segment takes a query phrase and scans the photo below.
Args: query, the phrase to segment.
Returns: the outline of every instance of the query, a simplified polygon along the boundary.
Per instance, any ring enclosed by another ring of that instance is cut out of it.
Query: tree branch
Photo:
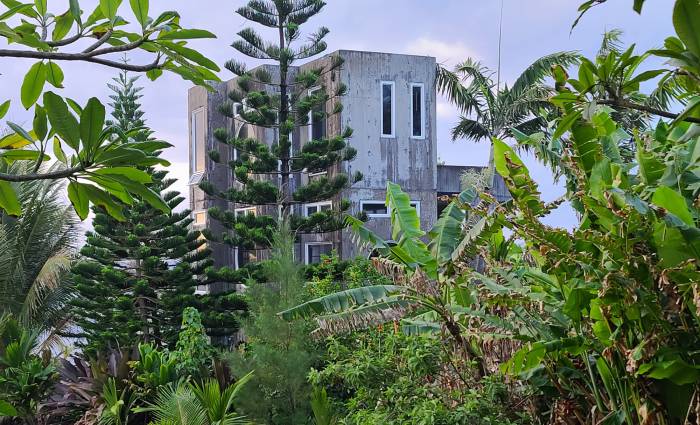
[[[645,105],[632,102],[622,99],[615,100],[596,100],[598,104],[636,110],[671,119],[675,119],[679,117],[679,114],[666,111]],[[687,122],[696,123],[700,123],[700,118],[690,117],[685,117],[683,120]]]
[[[83,33],[79,32],[77,34],[68,38],[62,40],[56,41],[46,41],[46,45],[47,44],[51,47],[60,47],[68,45],[73,43],[77,41],[83,37]]]
[[[84,54],[92,52],[98,48],[102,45],[111,37],[113,33],[113,29],[109,29],[109,30],[93,44],[87,48],[81,53],[85,53]]]
[[[85,170],[85,165],[79,165],[79,166],[43,173],[19,174],[19,175],[4,173],[0,173],[0,181],[19,182],[42,180],[51,180],[70,177]]]
[[[117,47],[94,51],[86,54],[82,53],[64,53],[52,52],[30,51],[23,51],[4,49],[0,49],[0,57],[30,58],[34,59],[47,60],[80,61],[95,63],[127,71],[142,72],[146,72],[163,66],[159,63],[160,57],[157,57],[155,61],[150,64],[144,65],[133,65],[101,58],[95,56],[104,54],[117,52],[126,50],[116,50],[125,46],[117,46]]]

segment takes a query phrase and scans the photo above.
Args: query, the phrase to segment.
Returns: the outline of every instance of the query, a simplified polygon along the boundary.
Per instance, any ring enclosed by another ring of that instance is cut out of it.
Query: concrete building
[[[303,205],[296,210],[296,214],[309,214],[327,208],[343,199],[351,201],[351,214],[363,211],[369,215],[368,228],[390,239],[390,219],[385,203],[387,180],[399,184],[410,196],[419,213],[422,228],[430,229],[438,218],[438,195],[459,193],[459,175],[466,167],[440,166],[437,162],[436,110],[436,60],[432,57],[340,50],[291,70],[291,74],[306,68],[317,68],[330,61],[333,54],[342,57],[345,65],[323,77],[329,92],[343,82],[348,88],[348,94],[342,98],[343,111],[324,120],[313,122],[293,133],[293,144],[296,149],[314,137],[339,134],[346,126],[355,130],[349,144],[359,152],[355,160],[343,165],[344,170],[328,170],[330,174],[341,171],[351,175],[356,171],[363,172],[364,179],[343,192],[331,202]],[[211,93],[200,87],[191,88],[189,94],[190,138],[190,201],[196,226],[209,227],[215,232],[223,230],[207,216],[206,210],[215,205],[240,213],[277,214],[273,211],[255,211],[209,198],[196,186],[203,178],[222,188],[234,185],[228,166],[210,161],[205,152],[218,148],[222,158],[233,158],[235,154],[214,140],[212,131],[223,126],[232,131],[273,143],[275,135],[269,130],[254,128],[224,117],[216,111],[235,83],[235,79],[219,85],[217,92]],[[307,263],[317,262],[321,256],[335,250],[342,258],[351,258],[359,254],[347,230],[320,235],[301,235],[297,257]],[[237,252],[229,247],[213,246],[215,259],[219,265],[238,265],[255,259],[255,255]],[[304,184],[315,175],[297,174],[291,180]],[[275,67],[267,66],[267,70],[274,76],[276,71]]]

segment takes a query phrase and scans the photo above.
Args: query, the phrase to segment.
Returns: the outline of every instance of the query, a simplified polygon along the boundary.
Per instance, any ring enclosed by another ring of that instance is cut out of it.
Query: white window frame
[[[385,207],[387,212],[384,214],[373,214],[367,213],[367,217],[372,218],[389,218],[390,216],[390,211],[388,207],[387,208],[386,203],[385,201],[375,200],[361,200],[360,203],[360,211],[364,213],[364,205],[369,204],[376,204],[381,205]]]
[[[330,245],[331,247],[331,252],[333,248],[333,242],[309,242],[304,244],[304,252],[305,264],[307,265],[311,264],[309,261],[309,247],[312,246],[317,246]]]
[[[255,207],[245,207],[241,208],[235,208],[234,212],[237,219],[240,215],[248,215],[247,213],[252,211],[253,215],[253,216],[257,216],[257,208]]]
[[[331,210],[332,208],[332,201],[324,201],[320,202],[304,204],[304,215],[305,217],[309,217],[310,215],[308,211],[309,207],[316,207],[329,206]]]
[[[391,218],[391,209],[386,206],[386,202],[377,200],[360,200],[360,211],[364,213],[364,204],[375,204],[382,205],[386,207],[387,212],[386,214],[374,214],[366,213],[369,218]],[[415,208],[419,219],[421,215],[421,201],[415,200],[411,200],[410,205]]]
[[[311,142],[313,134],[313,109],[311,109],[308,113],[307,139]],[[307,93],[308,96],[312,96],[315,92],[319,91],[323,87],[319,86],[315,86],[315,87],[310,88]]]
[[[394,81],[381,81],[379,89],[380,97],[380,134],[382,138],[396,138],[396,85]],[[384,97],[384,89],[385,84],[391,86],[391,134],[385,134],[384,131],[384,103],[383,105]]]
[[[410,115],[410,133],[412,139],[420,140],[424,140],[426,137],[426,125],[425,104],[426,106],[425,97],[425,85],[422,83],[411,83],[410,86],[411,108]],[[413,91],[415,87],[420,88],[421,98],[421,103],[420,107],[421,119],[420,127],[421,133],[420,135],[413,135],[414,123],[414,119],[413,112],[414,106],[413,104],[414,100]]]
[[[190,139],[190,151],[191,149],[190,158],[190,176],[198,175],[202,175],[206,170],[206,152],[204,153],[205,155],[204,161],[205,161],[204,169],[200,171],[196,171],[197,161],[197,141],[196,137],[197,133],[196,121],[196,117],[198,113],[205,113],[205,107],[201,107],[196,109],[191,112],[190,121],[190,132],[191,130]],[[206,139],[204,142],[204,146],[205,152],[206,150]]]
[[[420,219],[421,215],[421,201],[415,200],[411,200],[409,204],[415,208],[419,219]]]

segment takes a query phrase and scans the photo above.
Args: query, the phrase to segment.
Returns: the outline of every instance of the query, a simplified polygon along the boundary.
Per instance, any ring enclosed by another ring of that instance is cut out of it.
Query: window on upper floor
[[[425,138],[425,108],[424,89],[424,85],[419,83],[411,84],[411,100],[412,98],[411,107],[411,124],[412,138],[419,139]]]
[[[235,264],[234,265],[235,269],[239,269],[243,267],[247,264],[257,261],[257,251],[253,249],[251,250],[243,249],[237,246],[234,250],[235,259],[234,257]]]
[[[248,215],[256,216],[256,207],[247,207],[245,208],[236,208],[235,211],[235,216],[237,217],[250,216]]]
[[[321,202],[309,204],[304,205],[304,212],[306,217],[307,217],[315,213],[324,211],[328,211],[332,209],[332,201],[324,201],[326,202]]]
[[[191,112],[191,134],[190,138],[191,148],[191,159],[190,170],[191,174],[202,173],[205,169],[206,147],[206,116],[204,107]]]
[[[313,107],[309,112],[309,140],[323,140],[326,136],[326,119],[325,102],[323,102]],[[311,96],[322,89],[319,86],[308,90],[308,95]]]
[[[326,256],[331,254],[334,245],[330,242],[315,242],[313,243],[307,243],[305,253],[305,264],[315,264],[321,262],[322,256]]]
[[[193,220],[193,225],[199,226],[204,225],[206,225],[206,212],[204,211],[196,211],[198,212],[194,212],[192,216]]]
[[[394,129],[395,125],[395,82],[382,81],[380,86],[381,88],[381,137],[395,137]]]
[[[390,211],[384,202],[380,201],[361,201],[361,211],[367,214],[368,217],[373,218],[385,218],[390,217]],[[410,201],[411,207],[415,208],[419,217],[420,217],[420,201]]]
[[[389,217],[388,209],[385,203],[381,201],[361,201],[361,211],[367,214],[367,216],[371,218],[374,217],[378,218]]]

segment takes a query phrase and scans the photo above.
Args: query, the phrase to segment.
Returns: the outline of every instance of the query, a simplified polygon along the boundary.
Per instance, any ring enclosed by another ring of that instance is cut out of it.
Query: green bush
[[[411,425],[488,424],[525,424],[530,422],[511,413],[511,397],[505,384],[500,376],[492,376],[471,384],[469,388],[452,366],[451,354],[446,354],[443,347],[444,341],[434,337],[422,336],[408,336],[389,328],[358,333],[344,338],[329,338],[326,365],[321,371],[312,371],[309,378],[314,386],[325,388],[335,407],[336,414],[343,418],[341,422],[350,425],[391,424]]]

